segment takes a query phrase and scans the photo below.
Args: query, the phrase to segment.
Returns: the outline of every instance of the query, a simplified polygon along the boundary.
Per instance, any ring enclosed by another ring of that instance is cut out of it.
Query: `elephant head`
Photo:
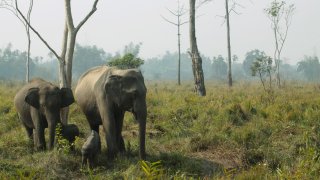
[[[35,109],[33,112],[35,117],[37,116],[39,120],[34,120],[34,125],[37,130],[41,126],[40,130],[46,127],[49,127],[49,134],[50,138],[49,143],[49,148],[53,147],[55,132],[56,125],[60,122],[60,109],[68,106],[74,102],[74,98],[71,89],[67,88],[63,88],[59,89],[58,87],[54,86],[38,86],[40,87],[30,88],[27,92],[25,98],[25,102],[31,106]],[[42,124],[45,122],[41,121],[42,117],[46,118],[46,125]],[[41,142],[41,146],[43,146],[43,142]]]
[[[147,90],[144,81],[143,77],[140,71],[135,69],[130,69],[128,70],[118,70],[114,72],[109,74],[105,83],[105,89],[107,96],[107,100],[112,102],[118,107],[123,110],[132,112],[135,118],[139,123],[139,130],[140,158],[145,160],[145,143],[146,121],[147,113],[146,98],[146,94]]]

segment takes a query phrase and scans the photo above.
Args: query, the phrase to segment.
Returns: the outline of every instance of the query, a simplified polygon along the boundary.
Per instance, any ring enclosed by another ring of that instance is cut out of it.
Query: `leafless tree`
[[[226,21],[227,35],[227,43],[228,61],[228,83],[229,87],[232,87],[232,82],[233,84],[232,77],[232,63],[231,50],[231,46],[230,29],[230,16],[231,12],[238,14],[240,14],[235,10],[237,6],[243,7],[238,3],[234,1],[236,0],[232,0],[231,8],[229,5],[229,1],[231,0],[225,0],[225,7],[226,13],[224,17]]]
[[[229,87],[232,87],[232,82],[233,84],[232,77],[232,63],[231,50],[231,46],[230,27],[230,15],[231,13],[240,14],[236,11],[236,7],[243,7],[242,5],[236,2],[236,0],[232,0],[231,5],[230,7],[229,5],[229,1],[231,0],[225,0],[225,10],[226,12],[224,16],[218,16],[225,19],[227,31],[227,50],[228,58],[227,56],[228,62],[228,83]],[[202,5],[212,1],[214,0],[203,0],[198,3],[198,7],[202,6]]]
[[[60,87],[66,87],[71,88],[72,80],[72,66],[73,56],[77,34],[81,28],[93,14],[97,9],[97,4],[99,0],[94,0],[92,7],[89,13],[81,20],[77,26],[74,25],[73,17],[71,9],[71,0],[65,0],[65,26],[63,35],[62,46],[61,54],[59,56],[58,54],[41,35],[29,22],[25,16],[21,12],[18,5],[18,0],[15,0],[16,9],[24,21],[30,28],[55,56],[59,62],[59,81]],[[61,114],[62,123],[67,125],[68,108],[65,108]]]
[[[281,59],[281,55],[285,42],[287,38],[289,27],[291,24],[292,17],[294,13],[295,8],[293,4],[287,6],[285,1],[280,1],[274,0],[271,4],[271,6],[265,9],[265,11],[267,15],[271,22],[271,26],[273,31],[275,42],[275,46],[274,57],[276,72],[276,78],[278,87],[281,87],[280,68]]]
[[[195,84],[195,90],[199,95],[200,96],[204,96],[206,95],[206,91],[204,81],[204,76],[202,66],[202,59],[200,55],[198,50],[196,38],[195,19],[195,9],[196,11],[195,4],[196,0],[189,0],[190,8],[190,17],[189,24],[190,44],[190,51],[189,53],[191,57],[192,61],[192,66]]]
[[[180,30],[181,26],[189,22],[181,20],[181,18],[187,11],[183,8],[185,7],[180,5],[180,0],[178,0],[178,6],[176,11],[175,12],[169,9],[168,10],[171,14],[177,18],[177,22],[174,22],[162,16],[163,19],[169,23],[176,26],[177,27],[178,35],[177,33],[178,39],[178,85],[181,85],[181,80],[180,75],[181,69],[180,71],[181,65],[181,46],[180,39],[181,35]]]
[[[30,28],[28,24],[30,24],[32,8],[33,8],[33,0],[29,0],[29,6],[26,19],[28,23],[24,22],[24,21],[20,16],[15,5],[13,0],[1,0],[0,4],[0,8],[3,8],[10,11],[12,14],[18,18],[20,22],[24,25],[27,37],[28,43],[27,51],[26,70],[26,82],[29,82],[30,75],[29,63],[30,65],[30,55],[31,43],[30,32]]]
[[[231,60],[231,48],[230,35],[230,31],[229,14],[229,3],[228,1],[230,0],[225,0],[226,17],[227,31],[227,41],[228,57],[228,83],[229,87],[232,87],[232,77]]]

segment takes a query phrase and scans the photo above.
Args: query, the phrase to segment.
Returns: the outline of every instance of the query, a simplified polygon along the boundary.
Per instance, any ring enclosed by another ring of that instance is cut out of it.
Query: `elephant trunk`
[[[146,125],[147,109],[145,99],[144,101],[139,103],[135,103],[134,108],[134,112],[136,120],[139,122],[139,151],[140,159],[146,160],[145,145],[145,141]]]

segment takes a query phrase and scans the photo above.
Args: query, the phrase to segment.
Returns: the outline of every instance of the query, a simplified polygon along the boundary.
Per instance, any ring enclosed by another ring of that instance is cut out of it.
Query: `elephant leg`
[[[107,121],[104,125],[105,132],[105,136],[107,147],[107,153],[109,158],[113,159],[116,155],[118,151],[116,140],[116,138],[115,123],[114,118],[110,119],[112,120]]]
[[[118,149],[116,140],[116,134],[115,115],[114,110],[115,107],[110,97],[106,97],[106,95],[102,93],[97,93],[96,100],[99,113],[102,124],[105,132],[105,136],[107,147],[107,156],[111,159],[113,159],[116,155],[118,153]]]
[[[30,128],[27,126],[26,125],[24,122],[23,124],[26,130],[28,137],[30,140],[31,141],[33,141],[33,128]]]
[[[99,120],[100,118],[99,119],[98,117],[91,114],[85,114],[90,127],[90,129],[96,131],[99,135],[99,124],[93,122],[96,122],[98,118]]]
[[[113,159],[116,155],[118,153],[118,149],[116,139],[116,129],[115,120],[114,109],[113,105],[108,105],[105,101],[101,100],[99,101],[98,102],[98,107],[100,114],[102,122],[103,127],[105,132],[105,136],[107,147],[107,156],[111,159]],[[101,99],[106,99],[102,97],[101,97]]]
[[[55,135],[56,123],[50,122],[48,126],[49,132],[49,147],[47,148],[52,149],[54,147]]]
[[[87,155],[83,155],[82,158],[82,167],[83,169],[86,164],[87,164],[88,160],[88,156]]]
[[[90,129],[96,131],[99,135],[99,127],[100,125],[96,123],[93,123],[97,121],[98,118],[100,122],[101,121],[100,118],[101,120],[100,116],[99,118],[91,114],[86,114],[86,117],[88,121],[90,128]],[[101,147],[101,141],[99,141],[99,145],[97,146]],[[99,151],[101,149],[100,147]]]
[[[28,138],[29,138],[30,145],[31,149],[32,147],[35,143],[33,142],[35,142],[34,139],[33,135],[34,137],[33,128],[31,128],[27,127],[23,122],[23,124],[26,130]]]
[[[39,150],[45,150],[46,148],[46,144],[44,134],[44,128],[40,127],[39,127],[35,129],[34,138],[34,144],[36,149]]]
[[[95,155],[91,153],[89,156],[89,166],[91,170],[94,166]]]
[[[45,138],[44,131],[44,126],[42,122],[41,116],[38,111],[34,108],[31,108],[31,116],[35,126],[34,140],[35,148],[38,150],[45,150],[46,148]]]
[[[125,145],[122,135],[122,129],[123,125],[124,115],[125,112],[121,110],[117,110],[119,111],[116,111],[116,137],[119,151],[122,153],[126,152],[125,151]]]

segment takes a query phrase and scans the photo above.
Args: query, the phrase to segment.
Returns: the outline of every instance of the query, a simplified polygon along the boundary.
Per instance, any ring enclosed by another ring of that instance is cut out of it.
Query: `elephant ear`
[[[25,98],[25,102],[26,102],[33,107],[37,109],[39,109],[40,105],[39,100],[39,88],[30,88],[27,93]]]
[[[110,75],[107,79],[105,84],[105,88],[107,96],[111,97],[115,102],[119,104],[120,100],[121,92],[121,79],[122,77],[118,75]]]
[[[62,97],[61,102],[61,108],[62,108],[66,107],[70,105],[74,102],[75,102],[73,94],[71,89],[69,88],[61,88],[61,99]]]

